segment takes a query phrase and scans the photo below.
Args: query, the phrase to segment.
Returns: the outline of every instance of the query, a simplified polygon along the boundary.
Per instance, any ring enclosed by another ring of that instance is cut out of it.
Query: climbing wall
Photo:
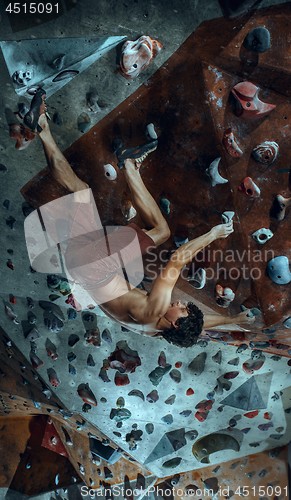
[[[230,238],[216,242],[213,247],[223,259],[217,263],[212,252],[204,254],[200,262],[209,274],[214,271],[202,290],[196,290],[184,279],[179,284],[179,289],[216,311],[221,312],[216,302],[214,290],[217,283],[230,286],[237,295],[226,314],[238,313],[241,304],[250,302],[262,312],[252,332],[205,332],[203,338],[192,349],[179,349],[160,340],[153,340],[122,329],[103,316],[97,307],[81,314],[57,310],[40,303],[35,308],[40,336],[31,341],[21,325],[13,326],[12,337],[28,359],[32,341],[36,343],[36,353],[44,363],[37,370],[70,410],[79,413],[155,475],[159,477],[203,468],[209,463],[214,467],[229,459],[234,463],[243,457],[285,444],[290,440],[290,332],[281,324],[290,314],[290,285],[276,285],[265,275],[267,259],[254,260],[255,250],[263,250],[250,236],[254,231],[271,225],[270,211],[275,195],[281,193],[289,197],[289,130],[288,63],[281,56],[288,44],[288,29],[282,30],[281,45],[275,43],[267,54],[251,65],[242,60],[239,50],[246,33],[251,27],[262,24],[277,32],[290,21],[290,5],[279,10],[261,11],[252,18],[233,21],[221,19],[205,23],[193,34],[148,82],[67,150],[66,155],[75,170],[93,189],[103,223],[125,224],[119,201],[127,189],[121,171],[115,182],[104,177],[103,165],[117,162],[111,150],[112,137],[120,134],[128,147],[145,141],[145,124],[154,122],[159,133],[159,148],[142,166],[142,176],[159,203],[163,197],[171,203],[167,216],[173,236],[184,226],[191,238],[201,234],[220,221],[223,210],[235,210],[234,231]],[[267,118],[249,122],[235,115],[229,101],[230,90],[241,80],[253,80],[260,88],[260,99],[277,105]],[[44,170],[21,190],[27,201],[37,207],[67,193]],[[290,255],[290,211],[285,219],[272,225],[274,236],[263,246],[264,251],[271,250],[277,255]],[[278,158],[267,170],[251,160],[251,150],[263,140],[276,141],[281,149]],[[230,157],[222,144],[224,132],[231,127],[243,154],[238,159]],[[213,188],[205,170],[218,156],[222,157],[220,173],[229,181]],[[237,190],[245,176],[251,176],[261,189],[261,196],[254,199]],[[260,278],[252,280],[239,273],[233,278],[232,271],[245,265],[250,272],[255,264],[261,272]],[[63,308],[65,292],[48,290],[43,299]],[[165,251],[173,248],[173,240],[165,244]],[[227,259],[230,250],[235,250],[235,257]],[[11,325],[12,320],[7,317],[2,322]]]

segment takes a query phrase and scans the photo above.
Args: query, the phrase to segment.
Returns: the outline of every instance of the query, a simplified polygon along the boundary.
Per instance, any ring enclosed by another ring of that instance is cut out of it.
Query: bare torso
[[[157,326],[160,319],[160,317],[153,316],[146,313],[148,300],[148,295],[146,291],[134,287],[132,290],[124,289],[122,294],[113,300],[104,301],[99,306],[106,314],[108,316],[122,325],[131,330],[140,333],[146,333],[146,335],[155,335],[160,331]],[[116,287],[117,280],[114,280],[109,286],[106,292],[108,297],[110,297],[110,288]],[[124,285],[124,280],[122,280],[121,285]],[[94,294],[90,294],[94,297]]]

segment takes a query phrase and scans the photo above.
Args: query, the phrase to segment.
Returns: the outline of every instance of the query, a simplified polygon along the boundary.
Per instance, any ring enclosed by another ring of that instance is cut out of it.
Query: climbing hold
[[[228,364],[236,366],[239,364],[239,358],[237,357],[238,358],[234,358],[229,361],[228,360]]]
[[[246,177],[241,183],[238,188],[238,190],[242,192],[251,198],[256,198],[260,197],[260,190],[259,188],[252,179],[251,177]]]
[[[221,285],[217,284],[215,289],[216,295],[216,302],[220,307],[227,308],[234,299],[235,298],[235,294],[230,287],[222,287]]]
[[[227,380],[232,379],[238,376],[239,374],[239,372],[237,371],[231,371],[233,372],[228,372],[223,375],[223,377]]]
[[[69,320],[73,320],[77,318],[77,313],[75,309],[71,308],[70,307],[67,311],[67,316]]]
[[[58,70],[56,71],[60,71],[64,66],[65,60],[65,54],[60,54],[49,64],[52,68]]]
[[[172,379],[173,380],[177,383],[179,383],[181,380],[181,374],[177,369],[173,369],[169,374]]]
[[[84,336],[85,339],[87,344],[90,344],[96,347],[100,347],[101,344],[100,331],[98,327],[95,327],[97,328],[91,330],[87,330]]]
[[[217,363],[220,364],[221,364],[222,357],[222,353],[221,350],[218,350],[216,354],[212,356],[212,360]]]
[[[31,311],[28,311],[27,315],[27,319],[30,324],[35,324],[37,322],[37,318],[35,314]]]
[[[30,329],[26,335],[26,337],[25,338],[31,342],[32,342],[37,339],[39,339],[40,335],[40,334],[37,328],[34,327]]]
[[[8,318],[14,322],[15,324],[19,324],[21,322],[18,319],[17,315],[14,313],[13,308],[6,304],[4,304],[5,308],[5,312]]]
[[[207,353],[205,352],[203,352],[198,355],[189,363],[188,368],[191,373],[195,376],[198,376],[204,371],[206,358],[207,358]]]
[[[50,382],[53,387],[58,387],[60,383],[60,379],[59,381],[56,371],[52,368],[49,368],[47,371],[48,377]]]
[[[102,367],[100,370],[99,375],[99,379],[100,377],[102,381],[106,383],[110,382],[110,380],[107,374],[107,373],[106,369]]]
[[[261,89],[251,82],[247,81],[242,81],[234,86],[231,91],[231,95],[232,95],[234,99],[235,105],[234,111],[237,116],[243,116],[243,118],[255,118],[263,116],[269,113],[276,108],[276,105],[271,104],[263,102],[259,99],[258,94]]]
[[[128,221],[135,217],[137,215],[137,211],[136,210],[133,206],[131,201],[129,200],[124,200],[121,206],[121,211],[126,220]]]
[[[168,414],[164,416],[161,419],[163,422],[169,425],[173,423],[173,416],[170,414]]]
[[[68,341],[68,345],[71,347],[74,347],[76,343],[80,340],[79,336],[75,334],[71,334],[69,337]]]
[[[43,314],[44,322],[44,324],[48,330],[54,333],[58,333],[59,332],[63,329],[64,325],[63,321],[58,318],[54,313],[47,310],[45,310]]]
[[[6,199],[5,199],[3,203],[3,207],[7,210],[9,210],[10,206],[10,200]]]
[[[183,362],[179,361],[175,363],[175,368],[181,368],[182,367],[182,363]]]
[[[188,388],[186,391],[186,396],[190,396],[194,394],[194,390],[192,388]]]
[[[262,53],[268,50],[271,46],[271,38],[269,30],[263,26],[258,26],[250,31],[246,36],[243,42],[243,46],[248,50],[258,53]]]
[[[111,180],[115,180],[117,177],[117,173],[113,165],[109,164],[105,164],[103,167],[104,171],[104,174],[107,179],[113,181]]]
[[[62,71],[57,75],[54,77],[52,81],[54,82],[58,82],[64,80],[75,77],[79,72],[80,71],[74,70],[66,70]]]
[[[50,341],[51,340],[47,338],[45,344],[46,349],[47,353],[48,356],[54,361],[58,359],[57,349],[54,343]]]
[[[112,337],[110,332],[108,328],[104,329],[101,336],[104,341],[110,344],[112,343]]]
[[[185,417],[187,417],[191,415],[192,411],[190,410],[183,410],[183,411],[179,413],[181,415]]]
[[[77,123],[79,131],[83,133],[87,132],[89,130],[91,122],[91,118],[90,117],[87,113],[84,112],[79,115]]]
[[[212,161],[212,162],[205,172],[209,177],[210,178],[212,187],[216,186],[216,185],[228,183],[228,179],[223,178],[219,173],[218,171],[218,167],[221,160],[221,157],[219,157]]]
[[[88,383],[84,384],[80,384],[77,390],[78,394],[82,399],[84,402],[88,404],[93,406],[97,406],[97,401],[95,396],[90,388]]]
[[[267,273],[270,279],[275,283],[280,285],[284,285],[290,283],[291,279],[291,273],[289,267],[289,262],[287,256],[277,256],[269,261],[267,265]]]
[[[156,140],[158,137],[157,133],[155,129],[155,127],[153,123],[148,123],[146,127],[146,135],[149,141],[150,140]]]
[[[291,327],[291,317],[288,317],[288,318],[284,320],[283,324],[285,328],[290,329]]]
[[[174,395],[169,396],[165,401],[165,404],[169,404],[170,405],[174,404],[176,397],[175,393]]]
[[[174,468],[178,466],[181,463],[182,459],[181,457],[176,457],[174,458],[169,460],[163,463],[162,466],[166,468]]]
[[[243,151],[240,148],[235,138],[231,128],[227,128],[224,133],[222,142],[225,149],[229,155],[235,158],[239,158],[243,155]]]
[[[125,401],[123,397],[119,397],[116,402],[116,406],[121,408],[125,406]]]
[[[175,235],[174,236],[174,242],[176,247],[178,248],[188,242],[189,242],[189,238],[185,236]]]
[[[291,204],[291,197],[289,198],[285,198],[281,195],[280,194],[275,197],[272,207],[270,211],[270,216],[273,218],[278,219],[276,220],[281,221],[285,218],[286,210]]]
[[[155,390],[151,391],[146,397],[146,400],[151,403],[154,403],[158,401],[159,397],[157,390]]]
[[[75,360],[76,359],[76,355],[72,352],[70,352],[67,354],[67,358],[69,362],[71,362]]]
[[[87,105],[89,109],[92,113],[96,113],[102,110],[98,104],[98,98],[99,98],[98,94],[96,90],[92,90],[86,94],[86,97]]]
[[[255,411],[251,411],[244,414],[244,416],[250,419],[255,418],[259,413],[259,411],[257,410],[253,410]]]
[[[32,366],[34,369],[38,369],[39,367],[43,366],[44,362],[36,355],[36,353],[31,350],[30,353],[30,359]]]
[[[260,144],[253,148],[252,153],[253,158],[258,162],[265,165],[271,165],[276,159],[278,155],[279,149],[279,145],[274,141],[264,141],[264,142]]]
[[[14,265],[11,259],[8,259],[6,263],[7,267],[11,269],[12,270],[14,270]]]
[[[129,396],[135,396],[139,397],[144,401],[145,398],[144,397],[143,393],[139,390],[133,390],[129,392],[128,395]]]
[[[172,367],[172,365],[168,364],[167,363],[165,367],[161,367],[159,366],[154,369],[148,376],[153,385],[156,386],[160,383],[164,375],[169,372]]]
[[[137,77],[150,63],[153,58],[159,53],[163,46],[160,42],[148,36],[143,35],[134,41],[127,41],[122,45],[121,52],[121,57],[119,66],[119,70],[122,76],[128,79],[132,79]]]
[[[258,243],[260,244],[264,244],[270,239],[273,237],[273,233],[270,229],[262,228],[260,229],[259,229],[253,233],[252,234],[253,239]]]
[[[116,386],[124,386],[129,384],[130,382],[130,381],[127,374],[125,373],[126,374],[119,373],[117,370],[115,374],[114,382]]]
[[[165,368],[167,364],[166,360],[166,356],[164,352],[165,351],[161,351],[158,358],[158,365],[161,367]]]
[[[224,224],[228,224],[227,223],[232,221],[235,214],[235,212],[231,211],[225,211],[221,214],[222,220],[222,221]]]
[[[240,344],[237,349],[236,352],[236,353],[240,353],[247,349],[248,347],[248,345],[246,344]]]
[[[95,366],[95,362],[91,354],[89,354],[87,358],[87,366],[95,367],[93,366]]]
[[[118,423],[128,419],[131,417],[131,413],[128,409],[124,408],[122,408],[116,409],[112,408],[110,414],[110,419],[113,420]]]
[[[148,434],[152,434],[154,431],[154,425],[151,423],[147,423],[145,427],[145,429]]]
[[[210,464],[209,455],[222,450],[231,449],[235,451],[240,451],[240,445],[239,438],[237,439],[226,431],[222,431],[220,432],[216,432],[202,437],[202,438],[195,442],[192,448],[192,452],[194,456],[201,463]]]
[[[171,211],[171,204],[169,200],[165,197],[161,197],[159,203],[160,207],[162,211],[165,215],[169,215]]]
[[[74,376],[74,374],[75,376],[77,372],[76,369],[73,365],[69,364],[68,369],[69,367],[69,373]]]
[[[260,424],[258,425],[258,429],[262,431],[267,431],[275,425],[271,422],[267,422],[269,423]]]
[[[199,268],[194,274],[187,277],[187,281],[195,288],[198,289],[203,289],[206,283],[206,272],[204,268]]]

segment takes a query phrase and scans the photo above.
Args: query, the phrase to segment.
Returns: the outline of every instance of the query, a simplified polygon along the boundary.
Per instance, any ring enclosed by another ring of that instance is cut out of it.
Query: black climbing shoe
[[[143,145],[131,148],[124,149],[122,146],[114,150],[118,160],[118,166],[120,169],[124,167],[124,161],[127,159],[134,159],[137,163],[141,163],[151,152],[155,151],[158,145],[158,140],[154,140]]]
[[[30,109],[25,115],[23,120],[25,125],[31,130],[35,132],[41,132],[42,128],[39,126],[38,122],[40,115],[46,113],[46,105],[45,103],[46,93],[43,88],[39,88],[34,95],[30,105]]]

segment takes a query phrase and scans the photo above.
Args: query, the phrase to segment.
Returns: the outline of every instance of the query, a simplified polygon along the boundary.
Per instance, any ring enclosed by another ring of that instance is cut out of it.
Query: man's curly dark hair
[[[191,302],[188,302],[187,307],[188,312],[188,316],[179,318],[176,322],[178,328],[172,327],[164,329],[161,334],[168,342],[181,347],[189,347],[197,343],[197,338],[201,332],[203,327],[203,314],[201,310],[195,305]]]

